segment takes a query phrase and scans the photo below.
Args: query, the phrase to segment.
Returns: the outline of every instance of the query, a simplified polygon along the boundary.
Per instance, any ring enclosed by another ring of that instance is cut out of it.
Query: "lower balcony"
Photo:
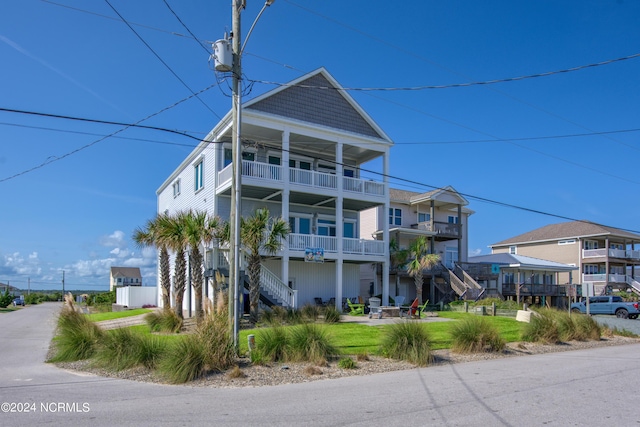
[[[591,282],[602,282],[602,283],[606,282],[613,283],[627,283],[627,276],[623,274],[582,274],[582,283]]]
[[[303,252],[307,249],[312,248],[322,248],[325,253],[337,253],[338,247],[338,237],[303,234],[292,233],[288,235],[289,251],[299,251]],[[380,240],[372,240],[352,238],[342,238],[342,252],[345,254],[375,256],[385,256],[385,242]]]

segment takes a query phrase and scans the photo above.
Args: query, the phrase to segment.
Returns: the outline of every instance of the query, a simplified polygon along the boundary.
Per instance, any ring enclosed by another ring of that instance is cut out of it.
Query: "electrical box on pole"
[[[228,72],[232,71],[233,67],[233,53],[229,41],[225,39],[220,39],[215,42],[212,46],[214,52],[215,70],[219,72]]]

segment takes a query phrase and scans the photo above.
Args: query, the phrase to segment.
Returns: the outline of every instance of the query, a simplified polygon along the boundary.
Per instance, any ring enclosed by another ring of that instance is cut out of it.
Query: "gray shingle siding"
[[[331,84],[324,76],[317,74],[295,86],[290,87],[250,106],[247,108],[293,119],[316,124],[376,138],[383,138],[353,107]]]

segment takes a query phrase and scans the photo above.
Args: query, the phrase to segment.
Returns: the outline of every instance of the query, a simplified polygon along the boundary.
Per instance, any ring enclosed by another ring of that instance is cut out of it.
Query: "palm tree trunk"
[[[256,255],[252,253],[248,259],[248,267],[247,267],[249,275],[250,291],[250,318],[252,323],[257,323],[259,316],[260,281],[260,272],[261,258],[259,254]]]
[[[171,289],[170,268],[170,264],[168,251],[166,247],[162,246],[160,250],[160,272],[161,278],[160,278],[162,290],[163,306],[166,310],[170,309],[171,307],[170,293]]]
[[[175,269],[174,286],[174,290],[175,294],[176,304],[174,309],[176,314],[181,318],[183,318],[183,303],[186,281],[186,263],[184,254],[184,250],[178,250],[176,254]]]
[[[192,251],[192,264],[191,266],[192,270],[193,284],[195,295],[195,310],[196,318],[199,322],[203,315],[203,303],[202,299],[203,281],[203,258],[201,252],[197,248]]]
[[[416,295],[419,304],[422,304],[422,293],[423,279],[423,275],[420,273],[415,275],[414,280],[415,285],[416,289]]]

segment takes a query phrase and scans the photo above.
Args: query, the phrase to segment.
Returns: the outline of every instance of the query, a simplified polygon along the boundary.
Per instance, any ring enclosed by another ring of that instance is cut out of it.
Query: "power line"
[[[132,26],[109,2],[109,0],[104,0],[120,18],[138,38],[156,57],[171,73],[174,77],[198,99],[212,114],[220,120],[223,119],[214,111],[199,97],[196,94],[178,75],[160,56],[140,35]]]
[[[336,88],[332,86],[324,86],[297,84],[288,84],[271,81],[257,80],[248,80],[254,83],[259,83],[279,86],[284,87],[293,86],[305,88],[330,89],[341,91],[418,91],[434,89],[444,89],[496,84],[550,76],[559,74],[568,73],[581,70],[610,64],[640,57],[640,53],[636,53],[628,56],[603,61],[564,69],[546,72],[506,78],[483,81],[479,81],[441,85],[427,85],[408,87],[348,87]]]
[[[155,130],[179,134],[196,140],[201,141],[201,139],[190,135],[173,130],[156,127],[144,126],[138,124],[174,107],[196,95],[195,93],[174,103],[132,124],[114,122],[100,121],[89,119],[43,113],[32,112],[12,109],[0,108],[1,111],[33,115],[56,118],[62,118],[72,120],[76,120],[88,122],[95,122],[107,124],[120,125],[124,127],[112,133],[76,149],[61,156],[50,157],[40,164],[5,178],[0,179],[0,183],[13,179],[44,167],[52,163],[56,162],[88,148],[131,127],[142,127]],[[216,85],[214,84],[198,92],[201,93]]]
[[[171,7],[167,1],[168,0],[163,0],[164,3],[169,10],[174,16],[178,21],[191,36],[205,51],[208,55],[211,55],[211,53],[193,33],[186,25],[173,9]]]

